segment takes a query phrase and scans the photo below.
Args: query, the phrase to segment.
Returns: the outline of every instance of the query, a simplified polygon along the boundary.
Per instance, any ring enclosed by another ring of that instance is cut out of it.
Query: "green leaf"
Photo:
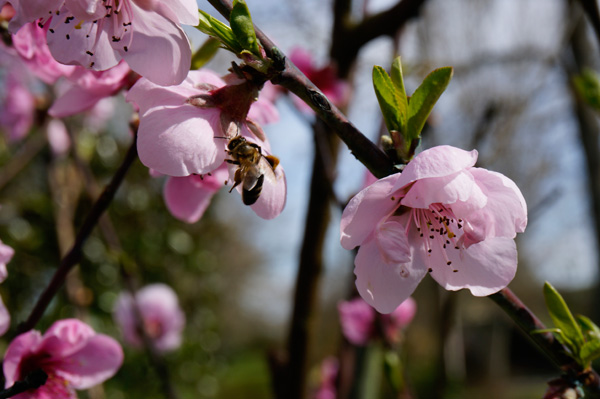
[[[217,38],[209,37],[197,51],[192,55],[191,69],[194,70],[200,69],[202,67],[212,59],[220,47],[220,42]]]
[[[222,22],[203,11],[199,9],[199,24],[196,28],[206,34],[221,40],[227,49],[237,54],[241,53],[243,50],[242,46],[239,44],[231,28],[226,25]]]
[[[408,113],[408,102],[403,79],[403,75],[401,61],[401,57],[397,57],[393,62],[391,72],[391,79],[396,89],[395,92],[395,96],[398,102],[398,107],[399,117],[401,125],[398,131],[402,132],[406,135],[406,128]]]
[[[600,357],[600,340],[596,339],[585,343],[579,352],[579,356],[581,360],[582,365],[584,368],[588,366],[590,362],[599,357]]]
[[[452,77],[453,71],[453,67],[442,67],[431,72],[424,80],[411,97],[408,103],[408,119],[406,136],[407,140],[412,140],[417,139],[420,135],[425,123],[435,104],[448,85]]]
[[[399,109],[399,104],[394,83],[386,71],[381,66],[373,66],[373,83],[375,91],[388,131],[401,131],[402,123],[402,118]]]
[[[579,325],[575,320],[567,305],[562,297],[554,287],[550,283],[546,282],[543,289],[547,307],[549,312],[556,327],[559,328],[567,339],[572,342],[572,348],[573,353],[577,354],[584,343],[584,337],[581,329]]]
[[[230,18],[230,22],[231,28],[241,46],[252,53],[257,56],[261,56],[261,52],[258,43],[249,10],[244,0],[233,0],[233,7]]]
[[[590,337],[590,339],[600,339],[600,329],[592,320],[585,316],[581,315],[575,315],[576,318],[579,324],[583,331],[584,335],[586,338]]]

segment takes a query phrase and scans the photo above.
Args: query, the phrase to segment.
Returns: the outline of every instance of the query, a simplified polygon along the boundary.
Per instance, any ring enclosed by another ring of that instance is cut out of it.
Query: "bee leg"
[[[233,185],[229,191],[230,194],[236,186],[237,187],[242,182],[242,178],[241,174],[240,169],[237,169],[234,176],[234,183]]]
[[[227,159],[225,159],[226,162],[230,164],[237,165],[239,166],[240,164],[240,162],[235,160]]]

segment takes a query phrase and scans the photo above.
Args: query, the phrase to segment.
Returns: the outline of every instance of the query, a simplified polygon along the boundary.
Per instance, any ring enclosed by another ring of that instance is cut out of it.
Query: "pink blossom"
[[[247,82],[226,85],[218,76],[207,70],[200,71],[190,71],[187,78],[181,85],[166,87],[159,86],[143,78],[132,87],[127,96],[127,100],[134,103],[139,109],[140,121],[138,132],[138,151],[140,159],[145,165],[159,173],[171,176],[188,176],[193,174],[204,175],[214,171],[224,163],[227,155],[226,151],[228,140],[241,134],[249,141],[259,146],[263,155],[271,154],[269,145],[259,124],[250,119],[255,112],[253,108],[265,106],[260,100],[255,102],[257,91],[253,85]],[[276,166],[273,180],[266,178],[260,197],[251,207],[258,216],[269,219],[278,215],[284,207],[286,190],[284,173],[282,166]],[[235,167],[230,169],[230,180],[234,180]],[[261,118],[266,115],[259,112]]]
[[[314,399],[335,399],[337,395],[336,381],[339,373],[339,362],[337,358],[333,357],[327,357],[321,362],[320,377],[320,384],[314,396]]]
[[[334,104],[339,107],[345,105],[348,100],[350,89],[348,83],[338,78],[336,68],[330,65],[320,68],[315,67],[313,64],[312,55],[307,51],[301,48],[294,48],[290,55],[290,59],[303,74],[322,91],[323,94]],[[294,96],[294,104],[303,112],[311,113],[312,111],[308,105],[298,98]]]
[[[23,380],[29,373],[41,368],[48,376],[46,383],[36,390],[30,390],[15,396],[16,399],[69,399],[76,398],[75,389],[86,389],[98,384],[113,376],[122,364],[123,358],[123,353],[119,344],[112,338],[103,334],[97,334],[90,326],[76,319],[66,319],[55,322],[42,336],[38,331],[30,331],[20,335],[11,342],[6,351],[3,366],[4,373],[6,380],[6,387],[11,387],[17,380]]]
[[[0,240],[0,282],[3,282],[7,278],[8,274],[6,265],[10,262],[14,254],[14,250],[9,246],[4,244]],[[11,317],[8,311],[1,298],[0,299],[0,335],[3,335],[7,331],[10,326]]]
[[[392,343],[397,343],[401,337],[402,330],[403,330],[410,324],[416,313],[416,301],[411,297],[409,297],[398,306],[392,313],[381,316],[383,331],[388,341]]]
[[[20,71],[18,65],[13,65],[9,69],[4,82],[5,85],[4,96],[0,110],[0,125],[6,129],[9,141],[16,141],[25,137],[28,133],[32,125],[35,111],[35,98],[29,88],[28,80],[21,69]]]
[[[153,284],[140,289],[135,296],[135,306],[131,294],[125,293],[120,294],[115,306],[114,315],[115,320],[122,329],[125,341],[130,345],[138,347],[143,343],[136,329],[136,315],[134,306],[138,307],[146,333],[153,342],[156,348],[161,351],[169,351],[178,348],[181,344],[181,337],[185,322],[185,317],[179,306],[176,294],[170,287],[164,284]]]
[[[26,4],[21,0],[3,0],[0,5],[11,3],[17,12],[9,26],[13,33],[26,22],[32,22],[42,18],[39,23],[44,25],[49,24],[47,38],[50,50],[55,59],[64,64],[79,65],[96,70],[105,70],[115,66],[121,59],[125,59],[133,70],[156,83],[166,85],[178,84],[185,78],[191,62],[191,50],[187,37],[178,24],[196,25],[199,21],[196,0],[149,1],[145,0],[37,0]]]
[[[71,141],[66,127],[62,121],[58,119],[51,119],[48,123],[46,130],[46,134],[48,139],[49,146],[55,156],[64,156],[69,150],[71,145]]]
[[[62,93],[54,102],[49,110],[49,114],[54,117],[60,118],[76,114],[93,108],[101,99],[115,95],[129,84],[128,78],[130,71],[129,66],[123,60],[116,66],[105,71],[92,71],[81,68],[77,68],[68,78],[68,82],[66,87]]]
[[[523,232],[527,223],[527,212],[524,198],[514,182],[501,174],[474,167],[477,157],[477,151],[468,152],[449,146],[438,146],[420,153],[407,165],[402,173],[389,176],[376,182],[363,190],[352,199],[343,213],[341,225],[341,245],[348,250],[361,245],[355,261],[356,285],[361,296],[381,313],[389,313],[410,295],[425,275],[429,274],[447,290],[469,289],[474,296],[487,296],[505,287],[515,275],[517,264],[517,253],[514,238],[517,232]]]
[[[372,307],[359,297],[349,301],[343,301],[338,304],[338,309],[342,331],[345,338],[351,343],[358,346],[365,346],[374,334],[375,322],[376,315]]]
[[[187,223],[195,223],[200,219],[209,205],[213,196],[219,189],[223,187],[229,176],[229,172],[226,166],[223,165],[211,173],[206,175],[193,175],[181,177],[169,177],[165,185],[163,195],[168,209],[173,216]]]
[[[0,282],[2,282],[6,279],[8,274],[6,267],[7,263],[9,263],[12,258],[14,254],[14,250],[9,246],[4,244],[0,240]]]
[[[377,335],[379,329],[377,326],[377,316],[373,308],[361,298],[355,298],[349,301],[343,301],[338,304],[338,309],[343,336],[351,343],[358,346],[364,346]],[[401,336],[400,332],[409,325],[413,318],[416,312],[416,303],[413,298],[409,297],[390,314],[382,315],[379,320],[381,323],[381,328],[387,340],[392,343],[397,343]]]
[[[46,35],[48,27],[41,27],[34,22],[25,25],[17,32],[12,35],[13,45],[25,64],[32,73],[47,84],[54,84],[59,77],[64,76],[69,76],[78,67],[71,65],[64,65],[56,61],[51,54],[46,41]]]

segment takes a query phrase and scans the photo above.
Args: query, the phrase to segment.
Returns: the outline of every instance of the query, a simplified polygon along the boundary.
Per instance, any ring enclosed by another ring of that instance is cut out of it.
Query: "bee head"
[[[236,136],[230,140],[228,144],[228,148],[230,151],[242,144],[246,142],[246,139],[242,136]]]

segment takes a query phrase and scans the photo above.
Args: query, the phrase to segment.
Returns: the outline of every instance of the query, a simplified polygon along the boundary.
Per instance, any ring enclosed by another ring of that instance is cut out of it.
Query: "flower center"
[[[447,208],[442,204],[437,203],[430,205],[428,209],[415,208],[411,209],[411,219],[415,224],[418,234],[423,240],[428,259],[437,251],[441,254],[447,266],[452,266],[452,262],[448,255],[449,251],[461,251],[464,247],[462,243],[463,227],[464,223],[463,220],[456,217],[451,209]],[[411,223],[407,223],[407,229],[411,227]],[[459,272],[456,268],[452,272]],[[428,272],[432,272],[431,267]]]

